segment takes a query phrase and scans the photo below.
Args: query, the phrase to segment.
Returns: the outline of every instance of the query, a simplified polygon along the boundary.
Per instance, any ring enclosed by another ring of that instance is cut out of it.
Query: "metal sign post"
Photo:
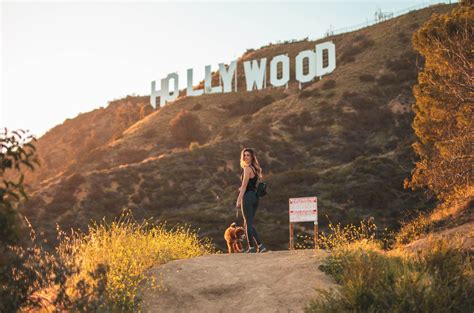
[[[314,222],[314,244],[316,249],[318,242],[318,220],[317,197],[303,197],[301,198],[290,198],[289,201],[289,249],[294,251],[294,223],[299,222]]]

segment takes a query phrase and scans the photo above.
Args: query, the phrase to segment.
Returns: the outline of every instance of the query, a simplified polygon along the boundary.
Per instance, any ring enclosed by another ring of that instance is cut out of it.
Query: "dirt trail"
[[[321,251],[307,250],[298,250],[294,251],[273,251],[261,254],[219,254],[175,261],[150,269],[147,274],[155,277],[166,290],[153,292],[146,290],[143,295],[143,312],[149,312],[302,312],[309,298],[316,295],[315,287],[325,289],[336,286],[329,276],[320,271],[318,267],[326,253]]]

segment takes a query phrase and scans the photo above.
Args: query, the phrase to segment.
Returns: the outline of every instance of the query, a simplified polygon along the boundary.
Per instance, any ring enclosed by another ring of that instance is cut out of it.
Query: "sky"
[[[106,107],[110,101],[130,95],[150,95],[151,81],[156,80],[159,88],[159,80],[176,71],[180,76],[180,89],[185,87],[186,69],[194,68],[194,82],[204,79],[204,67],[210,64],[215,71],[220,63],[230,63],[250,48],[258,48],[271,42],[306,38],[314,39],[322,37],[329,28],[337,29],[356,25],[373,19],[375,11],[394,12],[429,2],[416,0],[382,1],[242,2],[229,1],[213,2],[136,2],[118,1],[98,2],[86,1],[78,2],[0,1],[0,25],[1,47],[0,51],[1,85],[0,127],[29,129],[33,135],[40,136],[53,127],[67,119],[100,107]]]

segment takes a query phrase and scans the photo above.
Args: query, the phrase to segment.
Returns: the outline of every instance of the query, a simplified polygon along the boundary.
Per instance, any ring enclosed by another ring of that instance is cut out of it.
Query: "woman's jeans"
[[[242,211],[247,233],[247,239],[250,247],[254,247],[254,239],[257,243],[257,245],[261,245],[261,240],[256,230],[253,225],[254,219],[258,205],[258,198],[255,191],[246,191],[243,197],[243,207]]]

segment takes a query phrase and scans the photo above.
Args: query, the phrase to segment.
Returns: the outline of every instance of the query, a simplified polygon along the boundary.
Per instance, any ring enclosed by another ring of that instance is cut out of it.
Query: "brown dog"
[[[224,234],[224,237],[227,243],[228,251],[228,253],[233,253],[242,252],[243,248],[242,243],[246,238],[245,231],[243,227],[241,227],[237,226],[235,222],[234,222],[227,228]]]

